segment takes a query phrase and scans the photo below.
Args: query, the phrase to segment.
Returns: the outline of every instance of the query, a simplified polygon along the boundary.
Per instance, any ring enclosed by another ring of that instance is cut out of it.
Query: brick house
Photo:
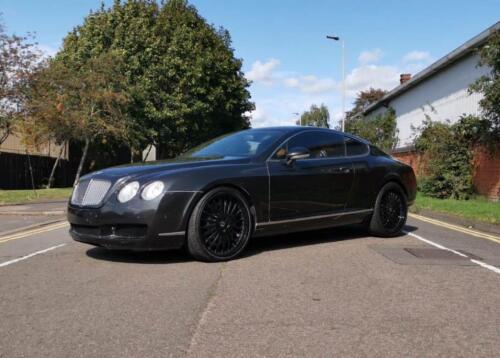
[[[476,79],[489,72],[489,68],[478,66],[479,57],[477,49],[488,41],[491,34],[500,31],[500,22],[496,23],[412,77],[410,74],[401,74],[400,85],[389,92],[380,100],[367,107],[364,111],[364,115],[368,117],[383,114],[389,107],[395,110],[399,135],[399,147],[395,149],[393,155],[399,159],[413,166],[417,173],[421,172],[423,159],[413,149],[413,136],[412,127],[418,127],[426,117],[434,120],[456,122],[461,115],[466,114],[479,115],[481,94],[475,93],[469,93],[468,88]],[[481,148],[476,148],[474,162],[475,169],[474,184],[478,193],[487,196],[493,200],[500,200],[500,147],[494,155],[490,155]]]

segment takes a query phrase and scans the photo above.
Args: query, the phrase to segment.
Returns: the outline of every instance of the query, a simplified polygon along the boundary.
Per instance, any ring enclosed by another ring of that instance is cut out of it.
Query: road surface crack
[[[223,277],[223,273],[227,265],[225,261],[222,265],[217,278],[210,288],[207,301],[204,307],[199,316],[198,321],[191,337],[190,343],[186,352],[186,356],[190,356],[194,347],[195,347],[197,343],[197,339],[199,338],[199,333],[202,327],[207,321],[207,317],[211,310],[215,305],[215,299]]]

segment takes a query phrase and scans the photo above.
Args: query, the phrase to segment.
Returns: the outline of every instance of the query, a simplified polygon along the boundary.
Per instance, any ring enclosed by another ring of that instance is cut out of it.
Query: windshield
[[[258,155],[270,147],[283,133],[275,130],[248,130],[222,136],[198,146],[185,153],[180,157],[199,158],[211,158],[234,157],[249,157]]]

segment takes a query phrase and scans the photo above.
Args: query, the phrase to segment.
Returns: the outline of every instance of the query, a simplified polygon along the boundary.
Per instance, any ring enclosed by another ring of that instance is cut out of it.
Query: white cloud
[[[375,49],[361,52],[361,53],[358,58],[358,60],[361,64],[365,64],[374,63],[380,60],[380,59],[383,55],[383,51],[381,49],[377,48]]]
[[[254,128],[259,127],[278,126],[282,125],[286,125],[285,121],[280,120],[278,117],[270,115],[263,107],[262,105],[257,105],[255,110],[250,113],[252,127]]]
[[[259,60],[253,63],[250,71],[246,74],[246,78],[252,81],[259,82],[269,85],[273,84],[276,80],[276,76],[274,72],[277,66],[279,66],[280,62],[279,60],[272,58],[266,62],[262,62]]]
[[[397,67],[389,66],[368,65],[354,68],[346,77],[346,85],[347,97],[355,97],[358,92],[369,89],[371,87],[376,88],[380,88],[385,90],[389,90],[395,87],[399,84],[399,77],[401,72]]]
[[[407,63],[414,62],[431,62],[433,59],[429,52],[425,51],[412,51],[408,53],[403,57],[403,62]]]
[[[288,125],[293,125],[298,117],[295,112],[301,113],[309,109],[311,104],[326,104],[330,111],[330,122],[332,126],[336,126],[342,117],[341,106],[342,81],[329,77],[322,77],[317,74],[307,74],[291,71],[284,71],[279,68],[281,62],[273,58],[267,61],[255,61],[246,77],[256,82],[268,85],[267,87],[252,86],[252,93],[257,109],[251,113],[251,122],[253,127]],[[352,102],[358,93],[371,87],[390,90],[398,86],[401,73],[409,73],[413,75],[428,65],[433,59],[429,52],[423,51],[414,51],[410,52],[392,64],[376,64],[383,56],[383,52],[380,48],[363,52],[359,56],[359,65],[350,71],[346,77],[346,110],[350,109]]]
[[[283,81],[284,85],[291,88],[296,88],[303,92],[308,93],[316,94],[330,92],[336,89],[337,86],[335,80],[328,78],[318,78],[313,75],[306,75],[308,76],[293,77],[285,78]]]
[[[52,57],[56,55],[60,48],[52,46],[43,44],[38,44],[37,47],[41,54],[44,58],[48,57]]]
[[[297,88],[300,87],[300,81],[298,78],[294,77],[289,77],[291,78],[285,78],[283,82],[284,82],[285,86],[293,88]]]
[[[340,117],[340,108],[339,97],[337,93],[333,94],[322,94],[318,95],[287,91],[287,92],[280,91],[276,96],[269,97],[267,96],[261,100],[258,98],[255,100],[256,104],[256,109],[251,114],[251,121],[252,127],[281,126],[286,126],[295,125],[297,120],[300,118],[300,114],[309,109],[312,104],[318,105],[323,103],[327,105],[330,111],[331,118],[330,122],[332,126],[336,126]]]
[[[336,83],[333,79],[327,78],[319,78],[314,75],[304,75],[290,76],[289,73],[278,72],[277,69],[281,63],[281,61],[272,57],[270,60],[263,62],[259,60],[253,63],[251,68],[246,75],[246,78],[254,82],[264,84],[269,86],[277,84],[284,85],[285,87],[298,89],[302,92],[307,93],[314,93],[316,94],[329,92],[336,89]]]

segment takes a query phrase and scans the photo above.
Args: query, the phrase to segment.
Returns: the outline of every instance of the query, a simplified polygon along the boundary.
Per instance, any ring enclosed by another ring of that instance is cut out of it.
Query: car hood
[[[171,171],[190,169],[200,167],[222,165],[229,165],[242,164],[250,162],[250,158],[243,158],[227,157],[214,159],[198,158],[184,158],[180,157],[175,159],[157,161],[131,164],[113,167],[97,171],[86,175],[82,177],[82,181],[93,178],[106,178],[115,181],[120,178],[129,177],[137,177],[137,176],[154,174],[162,172]]]

